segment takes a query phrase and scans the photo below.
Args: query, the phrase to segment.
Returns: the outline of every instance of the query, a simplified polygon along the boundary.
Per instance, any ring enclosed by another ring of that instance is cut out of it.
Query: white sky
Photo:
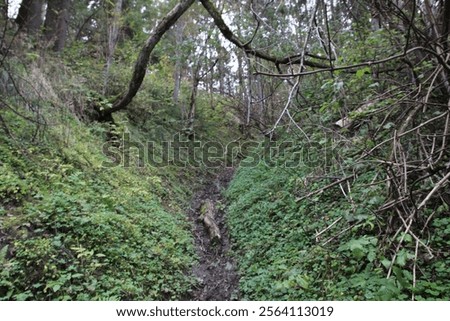
[[[8,15],[10,18],[14,18],[17,16],[19,7],[21,2],[23,2],[20,0],[10,0],[9,3],[8,11]]]

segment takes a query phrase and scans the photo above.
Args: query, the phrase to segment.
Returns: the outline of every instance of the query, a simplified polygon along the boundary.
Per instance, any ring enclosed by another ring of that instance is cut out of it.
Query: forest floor
[[[189,217],[193,224],[193,230],[197,255],[199,259],[198,263],[193,267],[193,275],[197,278],[198,282],[188,299],[194,301],[206,300],[207,301],[218,301],[239,300],[239,294],[238,287],[239,281],[239,277],[235,260],[231,255],[230,250],[231,246],[227,227],[226,223],[225,202],[222,192],[227,187],[231,180],[234,172],[234,168],[225,168],[215,175],[211,176],[203,186],[194,194],[189,211]],[[209,199],[214,205],[215,209],[215,219],[220,230],[221,236],[221,241],[217,242],[211,241],[209,234],[200,217],[202,205]]]

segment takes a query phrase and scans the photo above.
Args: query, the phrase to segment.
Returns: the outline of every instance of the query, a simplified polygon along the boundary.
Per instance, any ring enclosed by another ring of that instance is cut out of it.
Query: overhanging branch
[[[413,52],[420,50],[427,52],[434,55],[440,63],[442,59],[437,53],[429,49],[422,47],[414,47],[402,53],[385,58],[378,60],[362,62],[357,64],[342,66],[319,68],[321,69],[307,71],[296,73],[283,74],[281,73],[277,74],[264,72],[256,72],[257,75],[261,75],[274,77],[285,78],[292,78],[302,76],[310,75],[324,72],[328,72],[346,70],[369,66],[373,66],[385,63],[394,60],[398,59],[403,58]],[[442,62],[444,64],[444,68],[450,68],[445,62]]]
[[[138,58],[135,64],[134,69],[127,92],[119,97],[113,104],[112,107],[106,110],[100,111],[100,119],[106,119],[113,113],[127,107],[137,93],[144,79],[149,62],[151,53],[162,37],[193,4],[196,0],[184,0],[178,4],[160,21],[151,35],[147,40],[144,46],[141,50]]]
[[[209,14],[213,19],[215,24],[219,29],[224,37],[235,45],[239,48],[244,50],[247,54],[275,63],[276,65],[285,64],[285,65],[290,64],[302,64],[302,55],[295,55],[284,57],[279,57],[273,56],[268,53],[256,49],[251,46],[250,42],[244,43],[235,35],[227,25],[223,19],[220,13],[211,1],[212,0],[200,0],[200,1]],[[303,65],[318,68],[327,68],[330,66],[323,64],[307,60],[303,60]]]

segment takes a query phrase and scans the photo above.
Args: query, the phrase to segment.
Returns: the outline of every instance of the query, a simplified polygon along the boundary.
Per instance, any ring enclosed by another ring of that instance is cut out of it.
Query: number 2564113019
[[[259,309],[259,316],[263,317],[280,316],[305,317],[310,317],[319,316],[324,317],[333,315],[334,310],[332,306],[305,306],[291,307],[287,307],[277,306],[279,307],[271,306],[260,306]]]

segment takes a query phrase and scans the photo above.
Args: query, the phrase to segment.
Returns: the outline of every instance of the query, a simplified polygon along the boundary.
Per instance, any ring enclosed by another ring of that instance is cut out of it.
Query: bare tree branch
[[[215,24],[219,29],[224,37],[235,45],[239,48],[244,50],[248,54],[265,60],[270,61],[276,64],[300,64],[303,62],[304,65],[317,68],[326,68],[329,66],[323,64],[310,61],[303,59],[304,55],[302,54],[298,55],[298,54],[286,57],[279,57],[273,56],[268,53],[259,50],[252,47],[249,42],[243,43],[231,30],[227,25],[223,19],[220,13],[211,1],[212,0],[199,0],[208,12],[213,19]]]
[[[299,76],[303,76],[325,72],[329,72],[343,70],[347,70],[361,67],[377,65],[405,57],[415,51],[422,50],[427,52],[435,56],[443,66],[446,69],[450,70],[450,66],[442,60],[442,57],[437,53],[429,49],[422,47],[414,47],[402,53],[382,59],[378,60],[362,62],[357,64],[350,65],[344,66],[331,67],[326,66],[325,68],[297,73],[283,74],[278,74],[263,72],[257,72],[257,74],[262,75],[283,78],[291,78]]]

